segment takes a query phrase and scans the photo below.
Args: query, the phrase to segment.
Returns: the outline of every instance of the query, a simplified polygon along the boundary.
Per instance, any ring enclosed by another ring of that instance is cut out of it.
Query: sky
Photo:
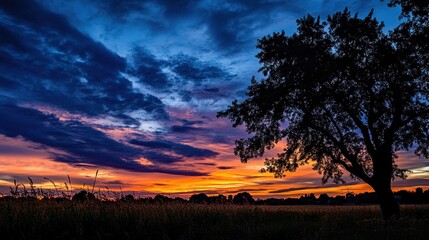
[[[244,164],[233,154],[234,140],[248,136],[243,128],[233,128],[228,120],[216,118],[216,113],[225,109],[234,99],[243,100],[252,76],[259,78],[256,41],[266,35],[283,30],[289,35],[296,31],[296,19],[311,14],[325,19],[328,15],[346,8],[364,17],[373,7],[375,18],[385,22],[385,32],[398,24],[399,9],[388,8],[386,2],[375,1],[319,0],[297,1],[291,0],[185,1],[181,0],[137,1],[79,0],[61,1],[57,0],[27,1],[0,1],[0,193],[7,195],[14,181],[28,183],[29,176],[37,187],[53,188],[48,178],[64,190],[69,175],[74,189],[91,185],[98,169],[97,188],[134,192],[142,197],[158,194],[187,197],[195,193],[218,194],[228,195],[246,191],[257,197],[294,197],[310,193],[327,193],[331,195],[371,191],[369,187],[357,180],[346,179],[347,184],[321,183],[321,177],[309,166],[302,167],[284,178],[276,179],[270,173],[259,173],[264,159],[254,159]],[[398,165],[413,171],[406,181],[395,180],[393,189],[429,188],[429,161],[404,151],[399,153]],[[284,143],[280,143],[264,157],[272,156],[284,147]]]

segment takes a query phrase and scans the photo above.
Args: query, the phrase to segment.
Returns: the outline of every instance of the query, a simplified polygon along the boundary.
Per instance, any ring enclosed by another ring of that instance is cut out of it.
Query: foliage
[[[96,199],[94,195],[94,194],[91,193],[84,190],[81,191],[73,195],[72,200],[75,201],[81,202],[86,201],[92,201]]]
[[[207,203],[208,201],[208,197],[207,195],[203,193],[198,193],[200,194],[195,194],[190,197],[189,201],[192,203]]]
[[[267,148],[271,149],[282,139],[286,140],[286,148],[274,158],[265,159],[266,168],[261,170],[274,173],[276,177],[283,177],[286,171],[294,171],[301,165],[314,161],[313,168],[322,174],[323,184],[331,178],[336,182],[342,182],[343,170],[350,172],[352,177],[357,177],[376,188],[383,184],[390,187],[386,182],[395,177],[406,178],[406,170],[399,169],[395,162],[397,151],[415,148],[415,153],[429,158],[429,80],[428,1],[402,1],[391,1],[391,5],[400,4],[403,8],[404,22],[388,33],[383,31],[383,23],[378,22],[371,11],[367,17],[360,18],[346,9],[342,12],[337,12],[323,21],[310,15],[297,20],[298,27],[297,33],[287,37],[284,32],[275,33],[258,40],[257,47],[262,50],[257,56],[262,66],[260,70],[266,77],[260,81],[253,79],[247,93],[248,98],[242,102],[234,101],[228,109],[219,113],[218,117],[228,117],[235,127],[243,124],[252,137],[236,141],[235,153],[245,163],[251,158],[263,156]]]
[[[233,203],[238,204],[242,204],[240,205],[247,204],[253,204],[255,202],[252,196],[247,192],[241,192],[243,193],[239,193],[233,197]]]

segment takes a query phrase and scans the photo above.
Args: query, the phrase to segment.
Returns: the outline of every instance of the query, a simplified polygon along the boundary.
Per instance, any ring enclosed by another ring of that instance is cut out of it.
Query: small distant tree
[[[355,196],[352,192],[348,192],[347,194],[346,192],[345,198],[346,196],[346,201],[350,203],[354,203],[355,201]]]
[[[238,204],[242,205],[247,204],[253,204],[255,201],[251,195],[247,192],[241,192],[243,193],[238,193],[238,194],[234,196],[233,201],[234,204]]]
[[[228,117],[235,127],[243,124],[252,137],[236,141],[235,153],[245,162],[252,158],[263,156],[267,148],[271,149],[284,138],[287,147],[277,157],[266,159],[264,171],[274,173],[276,177],[283,177],[285,173],[294,171],[300,166],[312,162],[314,170],[323,175],[322,182],[326,183],[330,179],[337,183],[343,182],[343,171],[348,171],[352,178],[358,178],[371,186],[377,194],[384,218],[399,214],[399,208],[391,189],[391,180],[395,178],[406,178],[407,170],[399,168],[396,162],[398,151],[414,149],[415,154],[429,158],[429,1],[391,0],[389,6],[401,5],[403,22],[387,34],[383,29],[383,23],[378,22],[372,11],[362,19],[346,10],[334,14],[323,21],[310,15],[297,20],[297,33],[287,37],[284,32],[266,36],[259,40],[257,46],[261,51],[257,56],[262,66],[260,70],[265,77],[258,82],[254,77],[247,93],[247,99],[239,103],[236,99],[227,110],[218,113],[218,117]]]
[[[300,204],[315,204],[316,202],[316,198],[314,194],[312,193],[308,194],[304,194],[306,195],[300,197],[299,200]]]
[[[172,199],[166,196],[159,194],[158,194],[154,197],[153,201],[157,203],[167,203],[172,201]]]
[[[420,188],[416,188],[415,194],[419,196],[422,195],[423,195],[423,189],[419,187]]]
[[[130,202],[136,201],[135,200],[135,199],[133,195],[129,194],[127,195],[126,196],[121,198],[121,201]]]
[[[72,200],[74,201],[81,202],[90,201],[94,201],[96,198],[94,194],[90,192],[84,191],[86,190],[81,190],[81,191],[73,195]]]
[[[415,203],[416,203],[420,204],[424,202],[424,193],[422,188],[416,188],[415,195]]]
[[[209,202],[209,198],[206,194],[202,193],[198,193],[200,194],[194,194],[190,197],[189,201],[192,203],[199,203],[197,204],[207,203]]]
[[[223,195],[219,194],[220,195],[214,196],[209,197],[209,203],[221,204],[225,204],[227,202],[227,198]]]
[[[330,197],[329,198],[328,194],[324,193],[322,195],[321,193],[318,199],[319,202],[323,204],[325,204],[329,203]]]

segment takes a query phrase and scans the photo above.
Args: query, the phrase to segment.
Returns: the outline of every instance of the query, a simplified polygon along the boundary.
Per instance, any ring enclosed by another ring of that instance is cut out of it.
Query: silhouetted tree
[[[318,199],[319,203],[324,204],[326,204],[330,202],[330,196],[329,198],[328,194],[324,193],[322,195],[321,193]]]
[[[423,197],[425,203],[429,203],[429,189],[425,191],[424,190]]]
[[[419,204],[423,203],[424,195],[423,189],[421,188],[416,188],[415,195],[415,200],[416,202],[414,203],[419,203]]]
[[[212,196],[208,198],[209,203],[221,204],[225,204],[227,202],[227,198],[223,195],[220,194],[216,196]]]
[[[206,194],[202,193],[198,193],[200,194],[194,194],[190,197],[189,201],[192,203],[200,203],[198,204],[204,203],[208,203],[209,199],[209,198]]]
[[[121,198],[121,201],[129,202],[133,202],[135,199],[133,195],[130,194],[126,195],[127,196]]]
[[[352,193],[350,192],[346,194],[345,199],[348,203],[354,203],[355,201],[355,195]]]
[[[180,197],[177,197],[173,199],[173,202],[178,203],[187,203],[188,201]]]
[[[82,202],[87,201],[91,201],[96,199],[93,193],[83,190],[73,195],[72,199],[73,201]]]
[[[234,196],[233,201],[234,204],[242,204],[240,205],[247,204],[253,204],[255,202],[252,196],[247,192],[241,192],[243,193],[238,193],[238,194]]]
[[[284,138],[287,147],[274,158],[266,159],[264,171],[274,173],[276,177],[283,177],[286,171],[294,171],[301,165],[313,162],[314,169],[323,175],[322,182],[326,183],[330,179],[337,183],[342,182],[343,170],[350,172],[352,178],[359,178],[371,186],[377,194],[384,218],[399,214],[399,207],[391,190],[391,180],[396,177],[406,178],[406,170],[398,168],[395,162],[397,151],[413,148],[418,156],[429,157],[429,50],[429,1],[391,0],[389,6],[401,5],[404,21],[391,32],[383,32],[383,24],[374,19],[372,11],[363,19],[351,14],[347,9],[329,16],[325,22],[310,15],[297,20],[297,33],[287,37],[284,32],[266,36],[259,40],[257,46],[261,51],[258,55],[264,79],[258,81],[253,78],[247,93],[247,99],[239,103],[236,99],[227,110],[218,113],[218,117],[228,117],[235,127],[243,124],[252,137],[236,141],[235,153],[245,163],[251,158],[263,156],[266,149],[271,149]]]
[[[301,203],[302,204],[315,204],[316,202],[316,198],[314,194],[312,193],[308,194],[304,194],[306,195],[300,197],[299,200]]]
[[[419,187],[420,188],[416,188],[415,194],[421,196],[419,195],[423,195],[423,189]]]
[[[167,203],[172,201],[172,199],[166,196],[159,194],[158,194],[154,197],[153,201],[157,203]]]

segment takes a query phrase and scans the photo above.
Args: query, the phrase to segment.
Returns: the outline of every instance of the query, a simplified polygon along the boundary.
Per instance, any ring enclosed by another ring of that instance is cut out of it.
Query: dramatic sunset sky
[[[294,197],[307,193],[343,194],[349,191],[357,193],[371,190],[359,181],[347,179],[346,185],[327,184],[321,185],[320,176],[308,166],[277,180],[270,174],[259,174],[264,159],[255,159],[244,165],[233,153],[234,140],[247,136],[243,128],[233,129],[228,119],[216,119],[216,112],[225,109],[233,99],[243,99],[253,74],[259,79],[256,40],[275,31],[285,30],[288,35],[296,31],[296,19],[309,13],[326,19],[327,15],[345,8],[364,16],[373,8],[377,19],[384,21],[387,31],[398,23],[399,9],[388,8],[386,2],[375,1],[318,0],[298,1],[294,0],[186,1],[179,0],[137,1],[72,0],[68,1],[25,1],[5,0],[0,3],[0,192],[6,194],[13,181],[28,183],[27,175],[33,179],[37,187],[52,188],[45,176],[63,187],[68,174],[75,189],[92,184],[95,171],[99,170],[97,187],[133,191],[139,196],[152,196],[159,193],[187,197],[194,193],[229,194],[246,191],[257,197]],[[395,189],[404,188],[429,187],[429,160],[416,158],[411,152],[400,152],[398,162],[400,166],[414,171],[406,181],[394,180]],[[266,156],[272,155],[283,146],[284,142]]]

